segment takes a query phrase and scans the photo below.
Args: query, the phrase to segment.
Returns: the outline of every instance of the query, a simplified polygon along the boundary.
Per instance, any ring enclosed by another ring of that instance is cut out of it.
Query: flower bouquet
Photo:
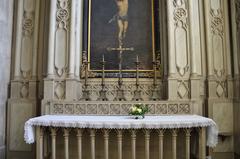
[[[141,119],[142,117],[142,120],[145,116],[145,113],[149,112],[149,110],[148,106],[140,103],[138,104],[136,104],[131,107],[130,110],[129,114],[133,116],[134,116],[135,119]]]

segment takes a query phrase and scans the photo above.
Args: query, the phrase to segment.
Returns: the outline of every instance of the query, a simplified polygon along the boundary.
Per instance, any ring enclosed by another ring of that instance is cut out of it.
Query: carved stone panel
[[[212,41],[213,60],[214,71],[217,76],[220,77],[223,75],[224,71],[224,58],[225,54],[224,49],[224,21],[221,8],[219,8],[215,10],[212,9],[210,13],[211,17],[211,23]]]
[[[38,17],[35,17],[36,13],[35,14],[36,7],[40,7],[35,5],[38,4],[34,1],[28,0],[24,0],[23,5],[24,10],[22,24],[22,35],[21,48],[20,65],[22,76],[23,78],[28,79],[30,78],[32,74],[33,62],[34,47],[34,43],[37,38],[36,36],[35,38],[33,32],[34,34],[35,25],[34,27],[35,21],[36,20],[38,20]]]
[[[61,114],[80,115],[84,115],[82,114],[89,115],[128,115],[131,106],[132,106],[138,102],[116,102],[118,101],[106,102],[102,101],[96,102],[90,101],[92,102],[86,102],[88,101],[83,102],[79,101],[80,102],[69,102],[61,101],[63,102],[56,101],[52,101],[49,107],[46,107],[46,110],[49,109],[49,113],[48,111],[47,114]],[[192,114],[194,109],[193,106],[192,102],[176,102],[166,101],[168,102],[158,101],[160,102],[145,101],[144,104],[147,104],[150,110],[148,113],[150,115],[171,114]]]
[[[68,61],[69,35],[69,28],[70,10],[70,1],[66,0],[58,0],[57,6],[57,10],[56,17],[57,22],[55,42],[55,66],[56,72],[59,77],[62,77],[63,74],[66,73],[67,69]]]
[[[189,41],[188,32],[188,17],[187,4],[185,0],[174,0],[173,2],[174,8],[175,6],[174,10],[175,32],[174,31],[175,37],[175,43],[176,65],[178,72],[183,77],[188,70],[188,62],[189,46],[188,39]]]

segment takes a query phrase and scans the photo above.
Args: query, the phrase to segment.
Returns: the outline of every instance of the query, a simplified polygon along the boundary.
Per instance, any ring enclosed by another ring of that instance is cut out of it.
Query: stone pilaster
[[[49,24],[48,59],[47,71],[48,76],[44,80],[44,98],[42,102],[42,108],[46,105],[53,100],[61,101],[68,100],[78,100],[79,96],[79,92],[80,68],[80,57],[82,50],[82,35],[83,5],[83,1],[71,0],[52,0],[50,3],[50,15]],[[42,110],[43,114],[46,110]]]
[[[202,21],[201,16],[202,8],[198,0],[171,0],[167,2],[167,11],[168,36],[168,100],[191,100],[195,102],[196,106],[195,113],[202,114],[203,112],[202,108],[203,102],[201,98],[202,93],[203,79],[203,63],[202,63],[204,51],[203,52],[204,47],[202,43]]]
[[[7,158],[15,158],[20,155],[24,155],[24,158],[28,158],[34,154],[33,147],[26,144],[23,139],[23,129],[25,121],[31,117],[36,116],[37,110],[37,105],[38,99],[37,92],[38,84],[37,80],[38,52],[38,47],[39,43],[38,39],[39,31],[39,24],[40,4],[39,0],[34,1],[20,0],[15,2],[17,7],[16,21],[16,25],[14,38],[13,61],[14,70],[13,77],[11,83],[11,95],[8,101],[8,124],[7,130],[8,134],[7,139]]]
[[[218,155],[218,153],[227,152],[232,155],[233,149],[233,101],[232,103],[233,95],[232,68],[233,62],[232,64],[230,45],[230,31],[229,24],[230,26],[229,15],[229,5],[228,1],[220,0],[204,0],[204,8],[206,36],[207,46],[206,45],[207,59],[207,98],[207,112],[209,117],[216,121],[219,127],[220,136],[224,136],[225,140],[221,140],[218,145],[213,151],[213,157]]]

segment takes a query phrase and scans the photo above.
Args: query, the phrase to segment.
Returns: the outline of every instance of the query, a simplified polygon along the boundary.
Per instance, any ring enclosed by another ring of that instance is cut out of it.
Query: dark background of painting
[[[126,37],[124,41],[124,47],[134,47],[134,51],[125,51],[123,54],[123,69],[128,70],[135,69],[136,55],[139,55],[140,62],[141,62],[140,66],[142,70],[151,70],[152,68],[153,53],[152,46],[152,5],[150,0],[129,0],[128,20],[129,24],[127,33]],[[101,70],[101,66],[100,62],[104,53],[106,62],[107,61],[105,69],[110,70],[118,70],[118,63],[119,63],[117,51],[107,51],[107,47],[118,47],[118,28],[117,21],[113,21],[110,25],[108,22],[117,12],[117,8],[115,0],[92,0],[91,31],[90,69],[93,70]]]

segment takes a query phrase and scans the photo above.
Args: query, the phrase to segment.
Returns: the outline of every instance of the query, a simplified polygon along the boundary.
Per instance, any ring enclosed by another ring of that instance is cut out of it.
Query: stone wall
[[[0,3],[0,25],[1,27],[0,40],[0,89],[1,87],[0,94],[0,158],[3,159],[5,158],[5,140],[6,114],[6,103],[8,96],[8,86],[10,78],[10,73],[11,53],[11,47],[12,31],[13,11],[13,0],[1,0]]]

